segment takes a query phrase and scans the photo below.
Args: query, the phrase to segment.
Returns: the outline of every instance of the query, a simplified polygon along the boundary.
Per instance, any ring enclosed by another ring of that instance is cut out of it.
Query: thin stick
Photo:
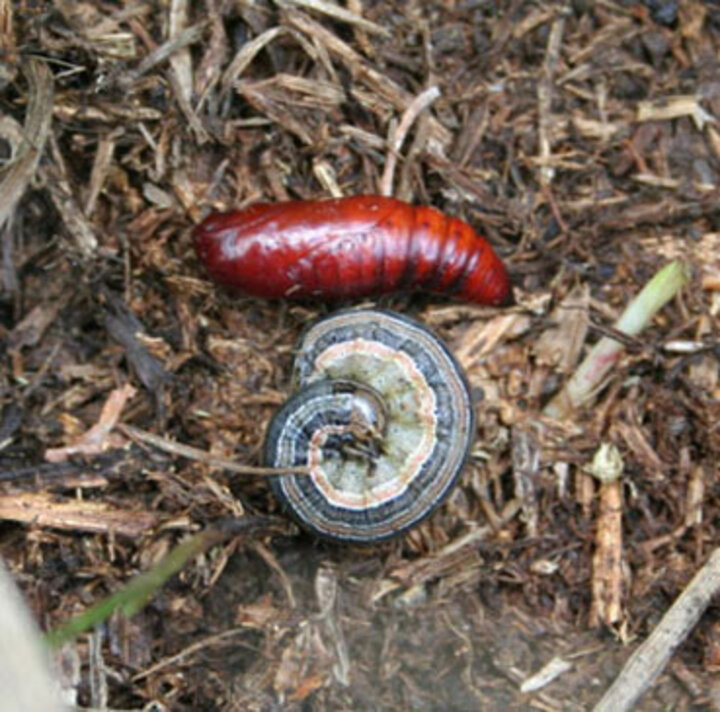
[[[342,22],[348,23],[364,30],[369,33],[389,37],[391,34],[388,29],[364,18],[360,15],[344,8],[339,5],[323,0],[282,0],[278,3],[281,7],[286,6],[295,6],[314,11],[326,15]]]
[[[595,708],[593,712],[621,712],[632,709],[637,701],[659,676],[676,650],[687,637],[720,589],[720,547],[713,552],[707,562],[698,572],[675,602],[649,637],[631,656],[621,672]]]
[[[553,77],[558,63],[565,25],[565,17],[560,16],[556,19],[552,25],[547,44],[546,55],[543,70],[543,75],[538,84],[538,115],[539,119],[538,132],[538,139],[540,164],[540,179],[543,186],[548,186],[553,177],[555,170],[551,164],[552,148],[550,136],[551,130],[551,108],[553,92]]]
[[[422,111],[429,107],[441,94],[440,89],[436,86],[432,86],[415,97],[405,110],[395,132],[389,149],[381,182],[380,189],[381,194],[385,196],[392,196],[392,187],[398,154],[410,128]]]
[[[183,30],[161,45],[149,54],[133,69],[126,71],[118,80],[119,85],[126,89],[158,65],[168,60],[178,52],[198,42],[202,39],[207,23],[201,22]]]
[[[241,634],[247,635],[248,631],[247,627],[242,626],[209,636],[201,640],[191,644],[179,652],[161,660],[132,677],[132,682],[137,682],[146,678],[154,674],[159,671],[184,660],[199,651],[216,644],[231,637]],[[245,645],[236,641],[232,645]],[[251,648],[253,652],[257,652],[256,648]]]
[[[230,471],[238,474],[264,477],[295,474],[308,475],[310,471],[309,467],[281,468],[259,467],[239,464],[232,460],[225,458],[211,455],[203,450],[167,439],[144,430],[125,424],[121,424],[116,427],[134,440],[145,443],[170,454],[205,463],[210,466]]]
[[[22,66],[29,85],[27,107],[24,126],[25,141],[19,147],[12,163],[3,173],[3,178],[0,182],[0,228],[13,216],[18,203],[36,172],[50,132],[53,111],[54,86],[52,73],[44,63],[35,59],[31,59]]]

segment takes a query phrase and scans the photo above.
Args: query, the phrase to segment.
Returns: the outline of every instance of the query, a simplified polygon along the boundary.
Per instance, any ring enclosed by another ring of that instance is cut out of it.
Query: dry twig
[[[649,637],[632,655],[617,678],[594,709],[594,712],[623,712],[634,708],[640,698],[659,676],[674,653],[690,633],[714,598],[720,591],[720,549],[716,549],[702,568],[698,571]]]
[[[380,186],[380,195],[390,196],[393,192],[392,188],[395,169],[399,152],[412,125],[421,113],[440,97],[441,93],[437,85],[427,89],[413,99],[404,112],[398,125],[389,140],[389,149]]]
[[[49,135],[52,116],[54,92],[52,74],[46,65],[40,60],[30,59],[23,66],[23,71],[29,83],[29,94],[24,126],[24,142],[18,149],[12,163],[5,172],[0,183],[0,227],[4,226],[7,221],[12,218],[16,206],[36,172],[41,157]]]
[[[232,460],[212,455],[202,450],[167,439],[129,425],[120,425],[120,430],[139,442],[147,444],[173,455],[200,462],[212,467],[226,470],[237,474],[264,477],[291,474],[308,474],[310,470],[306,467],[290,468],[271,468],[242,465]]]

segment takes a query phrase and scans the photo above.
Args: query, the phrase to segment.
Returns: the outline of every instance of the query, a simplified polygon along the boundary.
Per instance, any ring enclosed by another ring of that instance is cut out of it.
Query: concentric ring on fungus
[[[302,526],[321,537],[348,542],[373,543],[396,536],[419,523],[442,503],[456,482],[466,460],[474,432],[474,419],[469,391],[461,369],[442,341],[417,322],[395,313],[376,310],[350,310],[334,314],[315,323],[304,333],[298,344],[295,373],[299,389],[278,411],[269,425],[265,446],[265,464],[275,467],[309,466],[312,474],[278,476],[270,481],[279,502]]]

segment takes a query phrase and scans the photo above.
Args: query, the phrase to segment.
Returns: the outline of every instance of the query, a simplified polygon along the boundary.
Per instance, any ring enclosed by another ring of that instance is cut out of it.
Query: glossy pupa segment
[[[194,238],[197,254],[214,280],[250,296],[269,298],[310,298],[333,299],[368,297],[400,291],[428,291],[479,304],[504,305],[512,302],[512,290],[506,269],[489,244],[466,223],[429,207],[411,205],[389,197],[366,195],[323,201],[295,201],[254,205],[240,211],[210,215],[195,229]]]
[[[423,326],[397,314],[375,310],[344,311],[317,322],[300,340],[295,368],[299,389],[277,413],[268,430],[264,458],[269,466],[311,466],[311,475],[295,475],[273,478],[272,487],[280,503],[306,528],[324,538],[365,544],[389,539],[416,525],[439,506],[452,489],[464,465],[474,433],[473,411],[466,383],[461,370],[443,343]],[[339,398],[333,383],[354,383],[380,397],[385,415],[374,456],[364,457],[342,447],[348,426],[351,389],[345,387]]]

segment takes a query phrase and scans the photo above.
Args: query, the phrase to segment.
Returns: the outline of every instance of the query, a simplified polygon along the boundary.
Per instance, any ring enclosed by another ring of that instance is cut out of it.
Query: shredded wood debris
[[[128,383],[121,388],[112,391],[105,403],[97,423],[84,433],[73,443],[59,448],[47,448],[44,456],[47,461],[55,463],[62,462],[75,455],[83,455],[90,456],[102,453],[109,449],[122,447],[125,443],[124,439],[116,433],[112,433],[128,400],[132,399],[136,393],[136,389]]]
[[[145,610],[132,620],[112,617],[62,653],[65,692],[78,707],[102,709],[593,709],[683,709],[713,705],[720,656],[707,581],[688,616],[694,574],[711,579],[720,524],[716,498],[720,453],[720,14],[711,0],[573,3],[389,2],[319,0],[58,2],[51,7],[0,0],[0,384],[0,552],[42,628],[51,629],[96,603],[197,532],[257,515],[288,521],[272,497],[262,453],[266,424],[293,390],[293,349],[300,332],[335,305],[254,301],[213,286],[194,256],[190,231],[207,213],[258,203],[383,192],[463,218],[487,238],[512,272],[517,305],[503,310],[407,293],[370,301],[423,321],[443,339],[465,371],[475,404],[476,436],[465,471],[441,510],[401,539],[372,549],[340,548],[312,540],[289,525],[224,537],[161,587]],[[639,332],[622,329],[622,312],[659,270],[680,260],[683,285]],[[601,444],[622,466],[622,478],[600,483],[592,466]],[[567,396],[601,356],[587,399]],[[673,599],[686,613],[669,638],[663,617]],[[629,656],[629,670],[599,703]]]

